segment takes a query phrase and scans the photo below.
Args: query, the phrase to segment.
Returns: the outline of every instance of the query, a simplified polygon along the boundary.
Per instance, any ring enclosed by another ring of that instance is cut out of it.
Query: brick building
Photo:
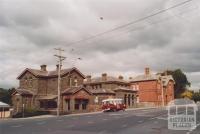
[[[77,68],[71,68],[67,69],[61,69],[61,98],[59,110],[64,114],[66,113],[77,112],[94,111],[99,109],[101,105],[103,99],[114,98],[119,98],[123,99],[125,104],[129,107],[133,107],[137,103],[146,103],[154,105],[161,105],[161,100],[162,90],[163,90],[165,105],[174,98],[174,81],[172,76],[168,75],[164,76],[158,75],[152,75],[147,67],[144,75],[140,75],[129,81],[124,80],[122,76],[117,77],[109,76],[105,73],[101,75],[103,76],[93,78],[90,76],[85,77]],[[58,67],[58,65],[54,71],[48,71],[46,65],[41,65],[41,69],[32,69],[28,68],[23,71],[18,77],[19,83],[19,87],[15,91],[12,96],[12,100],[14,109],[14,112],[21,112],[23,107],[26,109],[37,109],[39,110],[55,112],[57,108]]]
[[[163,76],[159,74],[151,74],[150,70],[149,68],[145,68],[145,72],[143,75],[139,75],[132,79],[130,79],[130,84],[132,88],[132,89],[136,89],[138,90],[139,100],[138,100],[140,104],[146,105],[150,105],[155,106],[162,105],[162,101],[163,100],[165,105],[169,102],[174,99],[174,85],[175,83],[172,76],[170,75],[165,75]],[[162,100],[162,96],[163,96],[163,98]],[[163,95],[161,94],[163,93]]]
[[[127,107],[133,107],[136,102],[137,92],[137,91],[130,88],[130,86],[129,82],[124,80],[122,75],[121,77],[120,75],[117,79],[117,77],[109,76],[105,73],[103,73],[101,77],[90,78],[92,77],[87,75],[86,80],[84,83],[84,87],[88,89],[94,94],[97,99],[98,97],[98,102],[100,105],[103,99],[112,98],[119,98],[123,99]]]
[[[107,76],[107,74],[103,74],[102,77],[95,78],[91,79],[89,75],[84,83],[85,76],[76,68],[71,68],[69,69],[61,69],[61,97],[60,108],[59,108],[62,113],[92,111],[99,109],[101,105],[102,99],[113,98],[122,98],[128,107],[132,107],[135,103],[136,91],[130,89],[129,83],[123,79],[122,75],[118,78]],[[55,112],[57,108],[57,104],[58,70],[58,65],[55,71],[48,71],[46,65],[41,65],[41,70],[27,68],[18,76],[19,84],[19,88],[14,91],[12,98],[13,104],[15,112],[21,112],[23,108],[28,109],[35,109]]]

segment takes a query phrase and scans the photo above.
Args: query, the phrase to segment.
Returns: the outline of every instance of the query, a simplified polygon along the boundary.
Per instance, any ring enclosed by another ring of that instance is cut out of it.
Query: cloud
[[[85,74],[99,75],[104,72],[115,75],[124,74],[127,78],[142,73],[144,68],[149,66],[153,72],[158,72],[167,69],[175,69],[180,68],[187,73],[195,89],[199,87],[199,76],[197,72],[200,72],[199,53],[200,48],[199,43],[199,28],[200,18],[198,1],[193,1],[184,5],[140,22],[134,24],[127,27],[84,42],[72,43],[78,41],[127,23],[167,8],[173,5],[185,1],[183,0],[171,0],[167,1],[159,0],[124,0],[123,2],[119,0],[103,0],[99,1],[89,0],[82,1],[82,0],[29,0],[1,0],[0,5],[0,64],[1,68],[0,73],[0,87],[7,87],[18,86],[17,76],[27,67],[39,69],[39,65],[43,64],[47,64],[49,70],[55,69],[56,59],[53,55],[55,54],[54,47],[61,47],[67,50],[63,53],[67,58],[63,66],[68,67],[75,65]],[[81,56],[82,61],[74,60]]]

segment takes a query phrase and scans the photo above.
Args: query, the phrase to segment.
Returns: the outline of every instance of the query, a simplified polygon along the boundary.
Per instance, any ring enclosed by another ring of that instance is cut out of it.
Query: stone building
[[[93,93],[97,100],[97,104],[101,104],[103,99],[114,98],[119,98],[123,99],[127,107],[133,107],[136,103],[137,91],[130,88],[130,86],[129,82],[124,80],[122,75],[117,78],[118,77],[109,76],[105,73],[103,73],[101,77],[90,78],[92,77],[87,75],[86,80],[84,83],[84,87],[88,89]]]
[[[13,94],[13,95],[12,99],[15,112],[20,112],[22,109],[22,107],[41,110],[50,111],[55,112],[57,108],[57,90],[58,84],[57,86],[58,80],[58,65],[55,71],[48,71],[46,65],[41,65],[41,70],[35,69],[26,68],[18,77],[19,83],[19,87]],[[76,68],[70,68],[68,69],[62,69],[61,72],[61,98],[60,109],[63,113],[68,112],[80,111],[84,110],[88,110],[89,106],[88,106],[91,101],[92,95],[92,93],[83,87],[82,87],[85,76]]]
[[[165,75],[163,76],[159,74],[151,74],[150,70],[149,68],[145,68],[145,72],[143,75],[139,75],[132,79],[130,79],[130,83],[133,90],[134,89],[138,90],[139,99],[138,102],[143,105],[147,105],[150,106],[150,105],[154,106],[158,106],[162,105],[163,101],[161,100],[164,100],[164,105],[165,105],[169,104],[167,103],[174,99],[174,85],[175,83],[172,76],[170,75]]]

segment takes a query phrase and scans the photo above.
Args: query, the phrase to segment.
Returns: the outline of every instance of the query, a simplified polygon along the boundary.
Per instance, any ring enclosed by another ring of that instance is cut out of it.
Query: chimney
[[[56,65],[56,70],[58,71],[59,68],[59,64]],[[62,66],[61,64],[60,69]]]
[[[47,71],[46,67],[48,66],[46,65],[41,65],[40,68],[41,66],[41,71]]]
[[[129,80],[132,80],[134,78],[130,77],[129,76]]]
[[[167,76],[168,74],[167,69],[164,73],[164,76]]]
[[[146,67],[145,70],[145,75],[150,75],[150,68]]]
[[[123,80],[123,76],[120,75],[118,78],[118,79]]]
[[[86,78],[87,82],[91,82],[91,75],[87,75]]]
[[[108,74],[104,73],[102,75],[102,81],[107,81],[107,75]]]

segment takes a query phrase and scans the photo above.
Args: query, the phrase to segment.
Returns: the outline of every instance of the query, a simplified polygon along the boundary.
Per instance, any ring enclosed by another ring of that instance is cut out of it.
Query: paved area
[[[89,114],[80,115],[66,116],[46,118],[25,119],[15,120],[9,120],[1,121],[0,126],[0,134],[200,134],[200,125],[193,131],[176,131],[167,129],[167,111],[163,109],[157,109],[146,109],[132,110],[126,111],[101,113]],[[200,120],[200,112],[198,112],[198,124]]]

